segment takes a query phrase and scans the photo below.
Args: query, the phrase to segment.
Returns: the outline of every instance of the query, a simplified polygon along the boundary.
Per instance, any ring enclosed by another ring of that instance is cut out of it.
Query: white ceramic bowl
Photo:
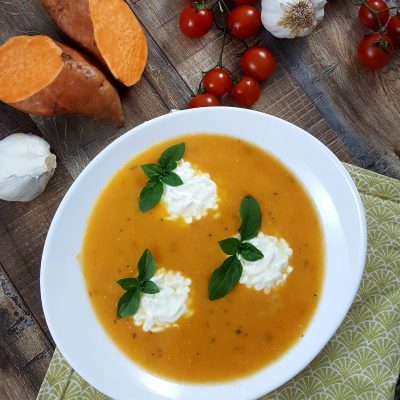
[[[45,316],[51,333],[58,347],[69,363],[83,378],[100,391],[115,399],[155,400],[162,399],[218,400],[229,398],[237,400],[254,399],[277,388],[300,372],[322,349],[342,322],[356,294],[364,268],[367,241],[365,215],[359,195],[350,176],[333,153],[312,136],[296,126],[272,116],[244,109],[220,107],[181,111],[160,117],[138,126],[113,142],[90,163],[73,184],[63,200],[50,227],[44,249],[41,270],[41,294]],[[97,320],[88,298],[83,277],[77,257],[80,252],[87,221],[97,197],[114,173],[137,153],[156,143],[178,135],[196,133],[219,133],[241,138],[266,150],[274,155],[293,172],[302,183],[316,204],[322,225],[326,244],[326,271],[321,298],[316,312],[302,339],[277,361],[250,377],[222,384],[208,385],[181,384],[158,378],[145,371],[131,361],[114,345]]]

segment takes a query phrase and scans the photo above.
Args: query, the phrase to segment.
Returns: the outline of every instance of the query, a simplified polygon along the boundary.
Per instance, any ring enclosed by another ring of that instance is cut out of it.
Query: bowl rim
[[[64,211],[65,205],[75,189],[85,177],[100,161],[107,154],[113,152],[115,148],[125,141],[139,129],[145,126],[150,128],[151,124],[163,122],[176,118],[176,114],[200,114],[214,112],[218,109],[218,113],[238,113],[260,115],[267,118],[271,118],[281,124],[289,126],[307,136],[313,143],[318,145],[320,150],[332,161],[351,192],[353,200],[357,210],[357,218],[361,235],[359,243],[359,247],[356,251],[358,255],[358,263],[357,274],[354,279],[352,294],[348,295],[344,314],[335,330],[325,335],[323,346],[315,347],[314,351],[305,356],[300,366],[289,376],[284,376],[273,385],[277,388],[291,379],[306,367],[326,345],[347,314],[353,302],[359,287],[364,270],[367,247],[367,227],[364,207],[360,196],[353,179],[334,153],[315,137],[301,128],[280,118],[264,113],[253,110],[230,107],[206,108],[182,110],[163,115],[145,122],[129,130],[117,138],[94,157],[74,181],[62,200],[54,216],[47,235],[43,251],[40,273],[40,288],[42,305],[46,321],[55,343],[66,360],[78,374],[87,380],[85,371],[83,371],[60,340],[50,314],[46,290],[46,261],[49,250],[49,239],[52,235],[53,230]],[[178,385],[187,385],[195,388],[201,386],[212,387],[219,386],[219,383],[192,384],[173,382]],[[248,398],[258,397],[266,394],[261,387],[257,390],[253,390]],[[94,383],[90,382],[91,385],[103,393],[107,392],[99,382]],[[253,375],[243,377],[239,381],[246,381]],[[235,383],[235,380],[221,383],[222,385]],[[139,152],[132,151],[132,158]],[[297,341],[290,348],[297,346]],[[262,369],[267,369],[269,365]],[[168,398],[160,396],[159,398]],[[124,163],[119,166],[122,167]]]

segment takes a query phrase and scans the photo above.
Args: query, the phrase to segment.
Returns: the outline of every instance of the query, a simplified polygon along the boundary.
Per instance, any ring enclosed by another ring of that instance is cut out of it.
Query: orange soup
[[[192,382],[218,382],[240,378],[255,372],[280,357],[303,335],[315,311],[321,291],[324,267],[323,237],[316,209],[302,186],[290,172],[272,156],[256,147],[236,138],[218,135],[197,134],[184,136],[155,145],[132,159],[115,174],[98,199],[89,221],[82,251],[83,271],[92,305],[101,324],[118,347],[136,363],[156,375],[177,381]],[[293,251],[290,261],[293,270],[285,282],[267,294],[239,284],[223,298],[213,301],[208,300],[208,281],[213,270],[222,264],[226,257],[219,247],[218,241],[234,235],[240,226],[239,209],[243,197],[249,194],[258,200],[262,213],[262,232],[285,239]],[[182,220],[170,220],[164,216],[166,211],[161,204],[146,213],[140,212],[138,204],[139,193],[148,180],[139,165],[156,162],[163,150],[178,142],[185,142],[186,148],[183,158],[210,175],[218,189],[219,204],[218,215],[213,211],[188,225]],[[158,266],[180,272],[192,281],[190,288],[190,307],[193,312],[190,317],[180,317],[177,328],[172,327],[159,332],[144,332],[142,328],[134,325],[133,318],[117,319],[117,302],[124,292],[116,283],[119,279],[137,276],[137,263],[145,248],[151,249]]]

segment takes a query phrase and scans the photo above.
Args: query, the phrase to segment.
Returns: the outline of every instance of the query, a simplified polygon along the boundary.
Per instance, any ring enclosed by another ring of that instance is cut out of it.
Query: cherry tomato
[[[225,69],[219,68],[215,68],[206,73],[203,82],[204,86],[207,92],[215,96],[219,97],[232,90],[232,80],[230,74]]]
[[[180,29],[184,35],[188,37],[193,39],[202,37],[209,32],[213,24],[213,18],[211,10],[206,9],[203,3],[199,1],[198,5],[187,5],[182,11],[180,15],[179,23]]]
[[[221,105],[217,97],[212,94],[206,93],[202,94],[200,94],[193,97],[189,103],[189,107],[192,108],[205,107],[213,106],[217,106]]]
[[[232,2],[238,6],[243,5],[251,5],[257,2],[257,0],[231,0]]]
[[[385,34],[382,40],[380,33],[374,33],[370,35],[363,38],[359,44],[358,49],[358,57],[359,61],[362,65],[368,69],[375,70],[382,68],[389,63],[392,56],[393,50],[393,44],[391,38]]]
[[[233,88],[231,95],[234,101],[240,105],[249,107],[253,105],[258,99],[260,95],[260,86],[258,82],[254,79],[250,77],[244,76],[241,79]]]
[[[368,0],[359,8],[359,19],[362,24],[367,28],[373,30],[378,30],[380,26],[379,19],[383,27],[389,19],[389,12],[387,4],[384,0]],[[376,11],[380,11],[385,10],[387,11],[380,12],[378,17],[367,8],[367,6]]]
[[[395,46],[400,47],[400,14],[396,14],[390,19],[388,24],[387,27],[387,32],[391,39],[392,39],[393,43]]]
[[[259,11],[253,6],[247,5],[243,5],[234,8],[229,14],[227,18],[227,25],[230,30],[232,35],[237,38],[243,40],[247,39],[253,35],[259,30],[261,23],[261,16]]]
[[[247,49],[242,56],[240,61],[240,65],[243,72],[246,76],[249,76],[259,81],[267,79],[272,75],[275,69],[276,65],[275,57],[273,55],[269,50],[263,47],[257,47],[259,46]]]

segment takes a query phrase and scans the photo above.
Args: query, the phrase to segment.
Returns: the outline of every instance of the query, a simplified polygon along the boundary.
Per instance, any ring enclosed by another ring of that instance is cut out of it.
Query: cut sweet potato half
[[[111,119],[120,127],[123,123],[123,118],[120,100],[117,92],[101,71],[75,50],[61,44],[46,36],[17,36],[9,40],[0,47],[0,100],[22,111],[35,115],[50,116],[69,113],[80,113],[100,118]]]
[[[147,43],[145,35],[141,26],[134,14],[124,0],[40,0],[60,29],[73,40],[98,59],[102,64],[106,66],[115,78],[127,86],[131,86],[139,81],[147,61]]]

